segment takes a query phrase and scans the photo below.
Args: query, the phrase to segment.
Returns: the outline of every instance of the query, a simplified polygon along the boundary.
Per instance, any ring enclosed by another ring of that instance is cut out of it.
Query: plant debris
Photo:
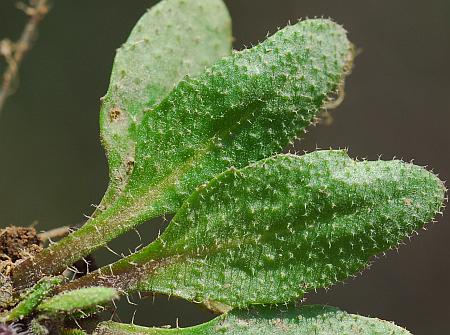
[[[0,274],[8,276],[16,264],[26,258],[33,256],[42,249],[42,242],[38,235],[34,227],[19,227],[11,226],[0,230]]]

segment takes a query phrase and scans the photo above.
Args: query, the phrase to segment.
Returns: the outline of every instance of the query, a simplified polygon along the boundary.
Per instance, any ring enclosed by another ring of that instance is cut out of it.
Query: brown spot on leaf
[[[405,198],[404,201],[405,205],[410,206],[412,205],[412,199],[409,198]]]
[[[122,114],[121,108],[115,107],[111,109],[109,113],[110,121],[113,122],[118,120]]]
[[[126,171],[127,175],[130,175],[133,170],[135,163],[134,159],[128,159],[126,163]]]

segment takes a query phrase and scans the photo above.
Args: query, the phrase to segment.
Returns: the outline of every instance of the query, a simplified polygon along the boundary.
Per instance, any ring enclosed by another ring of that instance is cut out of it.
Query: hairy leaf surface
[[[169,212],[174,213],[186,198],[195,188],[231,166],[241,167],[279,152],[310,125],[329,96],[333,94],[343,79],[352,56],[352,48],[342,27],[328,20],[317,19],[304,21],[281,30],[259,45],[232,55],[219,61],[200,76],[182,80],[175,90],[150,113],[146,114],[139,131],[135,171],[130,179],[126,196],[131,199],[133,210],[147,216]]]
[[[386,335],[412,335],[408,331],[397,326],[392,323],[374,318],[370,318],[349,314],[332,307],[315,305],[298,308],[292,307],[281,309],[265,307],[260,307],[245,311],[233,311],[204,324],[187,328],[170,329],[150,328],[112,322],[102,322],[93,335],[194,335],[271,335],[275,334],[292,335]]]
[[[108,155],[110,174],[110,185],[101,204],[102,209],[111,205],[124,188],[135,163],[135,147],[137,139],[136,129],[142,120],[145,111],[157,105],[185,75],[199,73],[223,56],[231,54],[231,20],[225,6],[221,0],[164,0],[148,11],[135,26],[127,41],[118,51],[114,62],[109,89],[103,101],[100,116],[101,138]]]
[[[73,313],[77,311],[88,310],[92,308],[97,308],[97,306],[106,304],[119,297],[116,289],[105,287],[89,287],[71,291],[63,292],[44,301],[38,306],[37,310],[48,315],[67,313]]]
[[[159,105],[145,115],[138,132],[138,141],[135,167],[124,192],[114,205],[87,223],[83,227],[60,242],[51,246],[36,256],[33,261],[39,265],[40,272],[31,272],[24,261],[14,275],[15,285],[19,286],[43,275],[60,271],[75,261],[140,223],[168,212],[175,212],[195,188],[231,166],[242,167],[279,151],[305,129],[317,115],[321,107],[342,82],[352,56],[352,48],[342,27],[328,20],[317,19],[303,21],[278,32],[259,45],[224,58],[198,77],[184,79]]]
[[[24,295],[19,303],[11,310],[4,315],[0,315],[0,322],[10,322],[20,320],[32,313],[37,306],[41,303],[41,301],[49,295],[54,288],[62,282],[62,279],[58,277],[47,277],[43,278],[27,292]]]
[[[282,155],[264,160],[240,170],[232,169],[222,174],[192,194],[177,213],[164,233],[153,243],[139,252],[120,261],[108,269],[104,269],[79,280],[71,285],[105,285],[127,290],[143,290],[173,295],[208,305],[212,301],[235,307],[242,307],[251,304],[282,303],[302,296],[305,292],[318,288],[327,287],[352,275],[364,268],[372,256],[393,247],[432,219],[441,207],[444,196],[443,183],[431,173],[420,167],[398,161],[354,161],[343,151],[318,151],[302,156]]]

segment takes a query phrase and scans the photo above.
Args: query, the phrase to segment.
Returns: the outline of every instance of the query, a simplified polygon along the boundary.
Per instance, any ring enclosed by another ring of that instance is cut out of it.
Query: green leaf
[[[124,208],[137,222],[165,213],[174,213],[195,188],[231,166],[242,167],[279,152],[311,124],[324,103],[342,81],[352,55],[352,48],[342,27],[328,20],[305,20],[278,32],[259,45],[224,58],[198,77],[186,78],[150,113],[146,114],[139,130],[135,168],[125,194],[119,201],[118,208]]]
[[[314,119],[327,99],[342,82],[352,56],[352,48],[342,27],[328,20],[317,19],[299,22],[278,32],[259,45],[221,60],[200,76],[183,80],[156,108],[146,114],[140,127],[135,168],[125,191],[115,204],[59,243],[53,245],[36,256],[33,261],[39,265],[40,272],[35,272],[22,266],[14,275],[15,285],[20,286],[44,274],[60,271],[75,261],[140,223],[167,212],[174,212],[196,187],[231,166],[241,167],[279,151],[303,131]]]
[[[54,288],[55,286],[59,285],[63,280],[59,277],[44,277],[32,288],[27,292],[24,295],[21,300],[13,309],[8,312],[4,316],[0,316],[0,322],[11,322],[15,321],[20,320],[32,313],[36,307],[40,304],[42,300],[48,296]]]
[[[240,170],[232,169],[222,174],[192,194],[180,209],[164,233],[151,245],[105,269],[87,276],[69,285],[68,288],[89,285],[112,285],[118,289],[152,291],[180,297],[208,305],[211,300],[234,307],[242,307],[252,304],[281,303],[298,298],[308,291],[329,286],[358,272],[366,266],[372,256],[396,246],[405,238],[429,222],[440,209],[444,198],[444,186],[438,178],[423,168],[399,161],[354,161],[343,151],[319,151],[302,156],[282,155],[264,160]]]
[[[101,322],[93,335],[214,335],[218,334],[229,335],[271,335],[275,334],[292,335],[385,335],[412,335],[408,331],[397,326],[392,323],[374,318],[370,318],[349,314],[332,307],[315,305],[298,308],[290,307],[283,309],[276,309],[272,307],[260,307],[245,311],[235,311],[217,318],[211,321],[194,327],[171,329],[149,328],[112,322]]]
[[[100,305],[104,305],[119,297],[116,289],[105,287],[90,287],[64,292],[50,298],[44,301],[38,306],[37,310],[41,313],[48,315],[63,314],[67,314],[85,310],[91,311],[90,310]]]
[[[126,43],[118,50],[114,63],[108,92],[103,100],[100,116],[100,127],[102,142],[107,152],[110,172],[110,185],[99,208],[103,209],[110,206],[124,188],[134,165],[137,136],[136,129],[142,120],[145,111],[157,105],[186,74],[198,74],[218,59],[231,53],[231,20],[225,6],[221,0],[164,0],[157,4],[143,16],[134,28]]]

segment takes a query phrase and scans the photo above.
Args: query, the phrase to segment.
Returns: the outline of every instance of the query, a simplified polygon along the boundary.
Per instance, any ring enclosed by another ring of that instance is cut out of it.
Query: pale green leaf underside
[[[142,120],[145,110],[157,105],[186,74],[196,75],[218,59],[231,53],[231,20],[225,6],[221,0],[164,0],[149,10],[137,23],[125,44],[118,50],[114,63],[108,92],[104,98],[100,114],[100,128],[102,141],[107,152],[110,172],[110,186],[101,204],[101,208],[108,207],[123,189],[133,168],[135,157],[136,129]]]
[[[220,175],[191,195],[177,213],[164,233],[151,245],[107,268],[81,279],[72,285],[110,285],[121,289],[150,291],[173,295],[208,305],[211,300],[235,307],[241,307],[252,304],[280,303],[292,300],[313,289],[327,287],[352,275],[364,268],[372,256],[395,246],[402,240],[429,222],[440,208],[444,197],[444,189],[440,180],[423,168],[398,161],[354,161],[343,151],[317,151],[303,156],[281,155],[261,161],[240,170],[232,169]]]
[[[332,307],[315,305],[298,308],[292,307],[281,309],[273,307],[260,307],[245,311],[234,311],[201,325],[187,328],[171,329],[149,328],[112,322],[104,322],[99,325],[94,335],[220,335],[298,335],[412,335],[408,331],[397,326],[392,323],[374,318],[370,318],[349,314]]]
[[[104,305],[119,297],[116,289],[105,287],[89,287],[70,291],[64,292],[54,296],[44,301],[38,306],[37,310],[48,315],[67,313],[73,313],[79,311],[93,309],[100,305]]]
[[[342,27],[328,20],[317,19],[303,21],[278,32],[259,45],[224,58],[198,77],[184,79],[157,107],[146,113],[139,129],[136,162],[132,175],[122,196],[108,209],[97,216],[71,235],[37,255],[34,261],[40,264],[40,273],[30,273],[24,261],[15,275],[15,285],[19,286],[47,273],[59,272],[78,259],[139,224],[166,212],[175,212],[195,188],[231,166],[242,167],[280,151],[309,125],[319,112],[321,107],[342,82],[352,57],[352,48]]]

